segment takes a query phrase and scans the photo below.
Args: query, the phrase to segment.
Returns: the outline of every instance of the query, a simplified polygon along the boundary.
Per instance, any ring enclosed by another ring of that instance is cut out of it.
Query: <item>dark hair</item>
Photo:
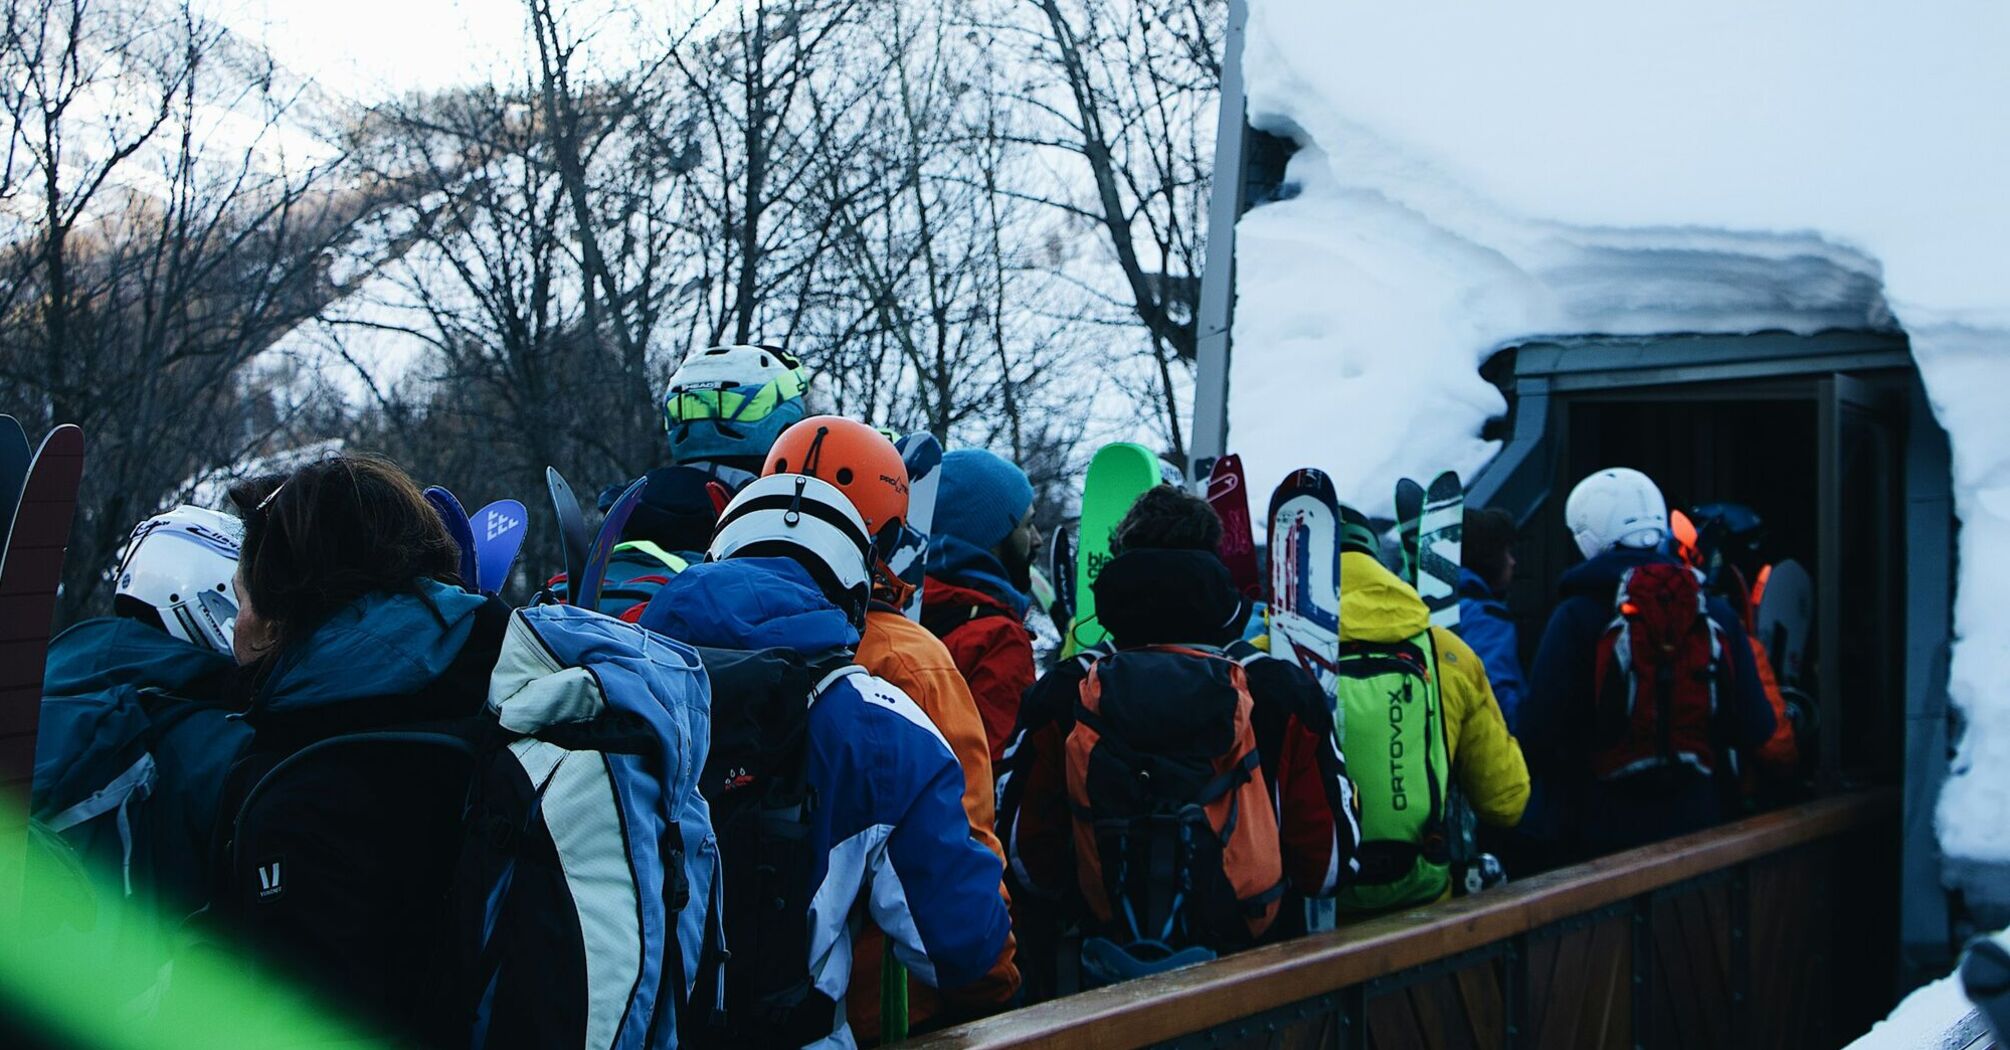
[[[1159,485],[1142,493],[1113,530],[1110,543],[1112,556],[1136,549],[1198,550],[1217,554],[1223,530],[1219,517],[1208,502],[1173,485]]]
[[[1513,516],[1498,508],[1468,508],[1464,514],[1462,536],[1462,565],[1477,574],[1491,586],[1495,583],[1504,567],[1507,556],[1517,538],[1517,530]]]
[[[268,475],[233,485],[227,495],[246,527],[239,564],[243,585],[254,610],[275,626],[274,653],[312,632],[334,613],[370,592],[415,593],[421,580],[459,584],[459,547],[414,481],[394,462],[372,455],[343,455],[308,464],[289,475]]]

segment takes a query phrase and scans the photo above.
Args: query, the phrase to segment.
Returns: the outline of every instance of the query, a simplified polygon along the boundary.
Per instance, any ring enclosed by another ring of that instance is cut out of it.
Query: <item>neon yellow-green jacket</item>
[[[1520,819],[1531,789],[1528,772],[1520,747],[1509,732],[1479,657],[1451,631],[1429,627],[1428,611],[1416,592],[1368,554],[1351,551],[1342,553],[1341,640],[1387,643],[1403,642],[1429,630],[1435,647],[1452,777],[1481,821],[1496,827],[1513,827]]]

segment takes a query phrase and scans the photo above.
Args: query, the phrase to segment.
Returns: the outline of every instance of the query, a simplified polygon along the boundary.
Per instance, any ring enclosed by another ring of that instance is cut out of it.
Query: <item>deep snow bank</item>
[[[1500,398],[1474,371],[1492,350],[1544,333],[1793,330],[1896,324],[1907,328],[1940,418],[1953,437],[1962,568],[1952,693],[1971,723],[1942,803],[1943,843],[1951,855],[2010,862],[2010,603],[1990,596],[2010,575],[2010,415],[2000,408],[2010,369],[2010,66],[2010,6],[1967,0],[1902,10],[1858,0],[1800,0],[1764,6],[1713,0],[1657,9],[1574,0],[1531,5],[1365,5],[1316,0],[1252,0],[1246,56],[1251,121],[1304,143],[1287,172],[1297,197],[1252,211],[1238,227],[1238,302],[1231,404],[1232,439],[1260,492],[1298,464],[1328,468],[1346,500],[1384,511],[1393,479],[1450,466],[1470,474],[1494,452],[1476,436]]]

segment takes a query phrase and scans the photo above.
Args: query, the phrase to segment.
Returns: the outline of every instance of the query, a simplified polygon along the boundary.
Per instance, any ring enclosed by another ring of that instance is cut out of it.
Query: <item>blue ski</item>
[[[523,504],[513,499],[503,499],[489,504],[477,511],[472,522],[474,541],[477,554],[476,582],[481,594],[498,594],[508,582],[508,578],[527,536],[527,510]]]
[[[440,515],[449,533],[457,544],[460,555],[460,572],[463,588],[472,591],[478,591],[476,553],[472,528],[467,513],[455,496],[444,487],[433,486],[424,490],[424,496]]]
[[[574,594],[583,576],[583,567],[587,557],[590,543],[580,505],[570,485],[555,467],[547,466],[547,484],[559,525],[568,591]]]
[[[639,503],[649,480],[646,474],[628,486],[610,507],[582,564],[579,577],[568,579],[571,604],[581,608],[598,609],[609,560],[615,547],[621,542],[626,523]]]

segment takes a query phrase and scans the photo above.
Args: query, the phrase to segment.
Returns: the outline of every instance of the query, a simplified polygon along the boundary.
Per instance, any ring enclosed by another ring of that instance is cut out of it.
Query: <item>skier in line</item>
[[[815,799],[806,847],[812,869],[800,873],[810,910],[793,921],[808,924],[808,956],[800,961],[811,995],[784,1021],[816,1028],[802,1045],[852,1046],[844,1008],[853,968],[853,912],[859,908],[894,938],[894,956],[920,982],[946,990],[964,989],[987,979],[1010,948],[1010,923],[1000,892],[1002,862],[972,834],[964,803],[965,777],[955,754],[928,716],[899,687],[858,667],[826,677],[807,714],[807,783]],[[706,563],[690,567],[663,587],[640,619],[644,627],[695,645],[741,650],[781,647],[809,657],[856,649],[869,605],[872,542],[864,520],[836,486],[802,475],[779,472],[751,483],[726,509]],[[737,1032],[761,1046],[774,1043],[777,1032]],[[798,966],[784,960],[746,960],[754,966]],[[727,944],[746,934],[726,929]]]
[[[1636,596],[1614,617],[1622,582],[1656,566],[1680,566],[1681,575],[1654,570],[1667,587],[1687,589],[1692,603],[1700,581],[1662,548],[1670,532],[1666,505],[1658,486],[1637,470],[1618,468],[1598,471],[1579,482],[1566,501],[1565,521],[1586,560],[1561,575],[1561,600],[1552,613],[1529,673],[1529,690],[1518,716],[1524,742],[1536,771],[1537,805],[1524,831],[1551,850],[1553,862],[1622,849],[1709,827],[1721,819],[1720,791],[1713,777],[1729,747],[1750,753],[1770,738],[1775,726],[1742,625],[1720,598],[1707,601],[1707,618],[1721,635],[1723,653],[1700,652],[1688,667],[1641,666],[1637,656],[1627,676],[1600,678],[1600,656],[1618,625],[1637,615],[1655,615],[1661,604]],[[1674,719],[1693,719],[1696,731],[1676,741],[1680,754],[1611,754],[1615,749],[1656,750],[1630,743],[1626,725],[1614,725],[1613,711],[1630,711],[1645,719],[1664,706]],[[1675,692],[1668,705],[1632,704],[1620,692],[1665,678]]]
[[[856,654],[857,662],[870,673],[895,685],[920,707],[956,754],[964,779],[963,804],[973,837],[1003,860],[1003,849],[995,834],[995,808],[992,765],[983,722],[971,690],[942,642],[902,613],[912,589],[897,578],[884,557],[889,537],[897,534],[908,513],[906,470],[898,451],[884,435],[859,421],[822,415],[803,420],[784,432],[769,453],[764,472],[796,471],[837,485],[858,509],[875,541],[873,560],[873,596]],[[963,1019],[997,1011],[1012,999],[1021,984],[1010,937],[987,978],[941,1001],[927,985],[912,990],[907,1021],[916,1026],[938,1019]],[[883,932],[871,925],[858,937],[847,1009],[855,1035],[868,1041],[881,1035]]]
[[[179,922],[208,899],[213,829],[226,776],[252,735],[228,705],[235,691],[231,638],[237,612],[232,587],[243,529],[236,518],[191,506],[179,506],[136,525],[115,575],[114,615],[80,621],[55,638],[49,648],[32,795],[32,812],[99,872],[124,874],[101,883],[97,893],[131,897],[149,906],[125,912],[151,922],[147,928],[110,931],[93,922],[93,931],[116,939],[106,950],[149,953],[157,966],[168,961]],[[107,988],[124,1003],[140,996],[141,988]]]
[[[290,757],[334,736],[477,714],[483,710],[509,613],[502,601],[468,593],[459,586],[457,546],[412,479],[387,459],[346,455],[233,486],[228,497],[246,526],[235,586],[238,610],[232,641],[248,692],[240,704],[253,736],[224,793],[226,865],[212,900],[217,919],[370,1025],[405,1033],[438,1030],[427,946],[445,935],[438,912],[459,849],[465,773],[422,755],[359,749],[324,751],[254,793],[262,777]]]
[[[1040,535],[1032,520],[1034,492],[1022,469],[986,449],[957,449],[943,456],[935,516],[929,542],[922,622],[944,642],[967,681],[983,716],[992,764],[997,765],[1017,719],[1021,698],[1036,678],[1031,636],[1024,623],[1031,600],[1031,568],[1040,546]]]
[[[806,416],[805,398],[811,377],[808,369],[790,352],[768,345],[726,345],[711,347],[686,359],[670,378],[664,398],[664,418],[671,464],[700,469],[735,492],[759,475],[770,447],[782,432]]]
[[[1146,490],[1112,534],[1113,558],[1095,583],[1099,613],[1119,653],[1143,646],[1199,646],[1221,651],[1244,668],[1260,772],[1268,787],[1279,855],[1291,889],[1300,896],[1328,897],[1353,875],[1360,832],[1353,787],[1338,749],[1327,699],[1309,674],[1287,661],[1266,656],[1240,639],[1251,608],[1236,590],[1217,552],[1222,525],[1210,504],[1171,485]],[[1051,915],[1083,917],[1075,833],[1072,828],[1068,752],[1084,681],[1097,653],[1062,661],[1028,692],[1000,777],[1000,824],[1021,902],[1022,940],[1054,944]],[[1285,899],[1276,922],[1254,939],[1267,942],[1302,932],[1303,909]],[[1067,992],[1060,974],[1042,973],[1043,993]],[[1242,944],[1207,944],[1214,951],[1233,950]],[[1039,962],[1052,966],[1052,949]],[[1167,696],[1179,691],[1167,681]]]
[[[1379,559],[1379,541],[1364,515],[1342,505],[1340,655],[1336,693],[1345,751],[1360,789],[1364,835],[1359,876],[1338,896],[1341,910],[1360,916],[1431,902],[1449,894],[1451,871],[1444,811],[1429,808],[1456,784],[1482,825],[1511,828],[1521,819],[1531,788],[1522,749],[1508,729],[1479,657],[1454,632],[1430,626],[1428,611],[1415,589],[1387,569]],[[1408,684],[1405,697],[1416,697],[1439,717],[1422,717],[1414,704],[1392,712],[1390,690]],[[1428,739],[1434,720],[1438,739]],[[1417,660],[1391,659],[1409,653]]]
[[[1462,563],[1459,579],[1459,621],[1454,631],[1474,650],[1486,668],[1489,683],[1511,733],[1516,725],[1516,715],[1526,688],[1520,657],[1516,626],[1503,599],[1515,573],[1516,560],[1512,550],[1517,537],[1513,517],[1498,508],[1466,509],[1462,531]]]

